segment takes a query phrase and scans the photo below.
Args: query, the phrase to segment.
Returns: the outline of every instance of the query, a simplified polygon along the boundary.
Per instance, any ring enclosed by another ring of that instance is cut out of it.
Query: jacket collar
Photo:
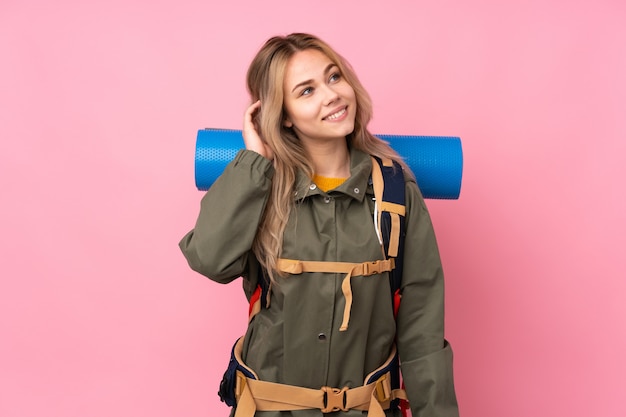
[[[362,151],[350,147],[350,177],[342,184],[338,187],[328,192],[331,193],[341,193],[351,197],[360,202],[364,199],[366,194],[373,194],[370,178],[372,169],[370,156]],[[305,173],[300,171],[297,176],[294,194],[294,199],[301,200],[313,195],[324,194],[315,184]]]

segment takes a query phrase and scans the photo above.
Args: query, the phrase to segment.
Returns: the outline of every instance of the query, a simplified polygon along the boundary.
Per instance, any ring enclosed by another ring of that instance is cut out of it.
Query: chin
[[[343,133],[343,136],[347,136],[351,134],[355,131],[355,125],[353,124],[349,126],[348,127],[347,125],[345,129],[342,130],[346,133]]]

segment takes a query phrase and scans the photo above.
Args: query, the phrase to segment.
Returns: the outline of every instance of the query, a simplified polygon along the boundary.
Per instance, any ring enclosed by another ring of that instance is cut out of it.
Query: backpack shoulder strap
[[[404,175],[401,165],[394,161],[388,159],[384,160],[376,157],[372,157],[372,183],[374,188],[375,204],[374,222],[385,253],[387,258],[395,258],[395,268],[390,273],[390,282],[394,304],[394,312],[396,315],[399,304],[404,249],[405,221],[406,210],[405,203],[405,182]]]
[[[397,317],[401,299],[401,285],[403,270],[404,244],[406,231],[405,226],[406,207],[405,202],[405,184],[404,175],[401,165],[391,160],[383,160],[373,157],[372,166],[372,181],[375,197],[375,207],[374,220],[380,240],[387,258],[395,258],[395,268],[389,274],[394,317]],[[391,382],[392,388],[397,389],[404,386],[401,382],[398,356],[395,356],[391,370]],[[403,416],[407,416],[408,405],[406,401],[400,400],[398,405],[397,400],[392,403],[392,408],[399,406]]]

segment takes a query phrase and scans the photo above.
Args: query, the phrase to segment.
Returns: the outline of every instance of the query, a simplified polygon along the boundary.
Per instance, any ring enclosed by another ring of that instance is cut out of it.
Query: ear
[[[286,117],[283,121],[283,126],[287,128],[289,128],[293,127],[293,123],[287,118]]]

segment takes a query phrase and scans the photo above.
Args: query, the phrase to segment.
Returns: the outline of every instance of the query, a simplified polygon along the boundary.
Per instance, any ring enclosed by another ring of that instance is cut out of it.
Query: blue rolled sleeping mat
[[[437,199],[458,199],[461,187],[463,164],[463,159],[461,142],[460,137],[435,136],[392,135],[381,134],[376,136],[388,142],[394,150],[398,152],[416,176],[417,182],[424,198]],[[213,129],[209,128],[198,131],[196,143],[195,162],[195,177],[196,187],[203,191],[208,189],[224,170],[226,166],[244,146],[241,130]]]

